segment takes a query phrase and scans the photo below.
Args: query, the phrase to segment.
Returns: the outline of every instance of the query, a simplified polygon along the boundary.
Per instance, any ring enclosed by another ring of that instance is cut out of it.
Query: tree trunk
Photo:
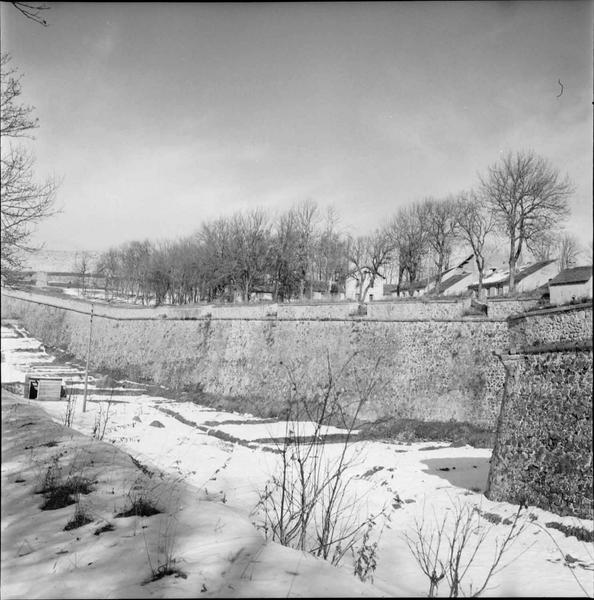
[[[516,258],[515,245],[513,239],[510,244],[509,265],[509,295],[515,291],[515,276]]]
[[[361,286],[359,301],[359,302],[363,302],[365,301],[365,297],[370,287],[373,287],[374,281],[372,277],[364,286],[363,283],[363,279]]]
[[[399,265],[398,276],[397,288],[396,289],[397,297],[400,297],[400,288],[402,279],[404,272],[404,267],[403,267]]]
[[[479,301],[482,301],[484,272],[484,264],[485,262],[483,258],[479,257],[475,249],[474,253],[475,255],[475,262],[477,267],[478,275],[478,284],[477,297]]]
[[[437,296],[440,292],[441,284],[441,280],[443,268],[443,261],[441,257],[437,265],[437,272],[435,286],[434,291]]]
[[[482,270],[479,270],[478,290],[477,297],[479,301],[483,301],[483,274]]]

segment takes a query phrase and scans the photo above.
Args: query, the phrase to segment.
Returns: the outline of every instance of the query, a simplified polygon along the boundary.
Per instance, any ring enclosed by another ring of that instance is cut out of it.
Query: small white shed
[[[24,392],[25,399],[36,399],[42,401],[56,401],[65,396],[65,391],[62,378],[40,377],[33,375],[28,375],[25,377]]]

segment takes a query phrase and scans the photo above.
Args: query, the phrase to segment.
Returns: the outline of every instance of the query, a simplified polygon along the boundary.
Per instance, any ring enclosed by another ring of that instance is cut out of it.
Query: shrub
[[[98,536],[105,532],[114,531],[115,529],[114,525],[110,523],[107,523],[103,526],[98,528],[94,531],[94,535]]]
[[[103,403],[99,403],[98,411],[96,414],[94,425],[92,433],[92,437],[101,441],[104,439],[105,434],[108,423],[109,423],[110,411],[112,404],[113,389],[112,388],[109,401],[107,403],[105,409],[104,408]]]
[[[42,491],[46,500],[41,507],[42,510],[55,510],[76,503],[76,496],[80,494],[89,494],[92,490],[91,482],[86,479],[78,477],[72,477],[61,483],[57,483],[51,487],[47,488]]]
[[[92,518],[90,514],[81,504],[79,496],[76,503],[77,504],[74,516],[66,525],[63,529],[66,531],[78,528],[92,522]]]
[[[62,479],[62,470],[59,464],[59,459],[60,455],[56,455],[52,459],[51,463],[47,468],[40,487],[37,492],[43,494],[45,499],[41,507],[42,510],[55,510],[76,503],[80,494],[88,494],[93,491],[92,482],[86,478],[79,475],[74,475],[70,474],[66,479]]]
[[[520,518],[524,506],[520,505],[505,536],[496,540],[495,552],[480,577],[482,582],[477,585],[469,584],[469,588],[465,589],[464,580],[478,553],[491,532],[493,525],[486,527],[481,523],[482,510],[466,505],[459,501],[440,520],[434,514],[434,523],[427,523],[424,513],[421,521],[415,519],[415,532],[411,535],[405,534],[407,545],[419,567],[429,581],[428,597],[435,597],[444,579],[449,587],[449,598],[470,595],[475,598],[485,590],[492,576],[506,567],[509,563],[504,564],[500,563],[514,542],[525,529],[527,521]]]
[[[349,490],[352,478],[346,473],[355,463],[356,456],[351,452],[349,446],[360,410],[369,397],[377,381],[364,385],[365,378],[359,373],[351,379],[357,383],[358,398],[352,417],[345,414],[342,379],[354,355],[337,372],[333,370],[327,355],[327,379],[316,397],[300,393],[298,384],[291,369],[287,368],[290,394],[285,404],[289,409],[285,423],[285,435],[277,445],[280,461],[279,467],[265,486],[255,510],[260,520],[257,524],[264,532],[266,537],[283,545],[308,552],[325,559],[335,565],[339,564],[347,553],[353,553],[355,574],[366,580],[375,569],[375,554],[377,543],[370,540],[375,521],[384,511],[359,523],[359,511],[360,499]],[[332,421],[341,421],[347,430],[338,444],[333,444],[338,450],[336,458],[330,460],[326,449],[329,438],[324,429]],[[314,423],[314,433],[306,437],[300,434],[298,417],[303,417]]]
[[[116,514],[114,518],[121,518],[133,516],[147,517],[152,516],[161,512],[153,503],[150,499],[145,498],[141,496],[139,496],[132,499],[128,509]]]

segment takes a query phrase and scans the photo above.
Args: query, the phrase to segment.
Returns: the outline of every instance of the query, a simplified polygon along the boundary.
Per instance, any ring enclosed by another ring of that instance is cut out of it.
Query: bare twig
[[[26,2],[11,2],[12,5],[27,18],[32,20],[37,23],[47,27],[48,23],[40,14],[42,11],[49,10],[50,6],[46,4],[34,4]]]
[[[266,536],[284,545],[306,551],[338,565],[349,551],[356,558],[355,573],[364,580],[375,568],[375,553],[378,543],[371,541],[371,531],[375,525],[375,519],[384,513],[368,516],[363,522],[359,522],[360,504],[361,498],[349,493],[349,478],[346,472],[355,465],[356,457],[350,450],[350,440],[360,411],[375,385],[357,385],[359,397],[352,416],[346,420],[342,405],[343,379],[354,357],[350,356],[340,369],[333,368],[328,352],[326,358],[326,381],[314,398],[300,392],[300,382],[296,381],[295,370],[285,364],[289,386],[284,439],[276,445],[280,458],[279,472],[273,475],[261,494],[256,510],[262,514],[262,528]],[[327,424],[340,415],[345,423],[346,432],[336,458],[330,460],[326,453]],[[296,419],[303,414],[314,424],[313,435],[303,439]],[[359,551],[353,550],[359,544]]]

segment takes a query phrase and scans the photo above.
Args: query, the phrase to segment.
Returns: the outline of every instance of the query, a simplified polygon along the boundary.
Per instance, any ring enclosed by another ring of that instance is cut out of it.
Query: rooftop
[[[444,281],[442,281],[440,287],[440,291],[442,292],[471,275],[473,273],[464,272],[457,275],[448,278]]]
[[[563,270],[554,278],[549,283],[549,285],[558,285],[584,283],[587,282],[592,276],[593,269],[592,264],[588,266],[581,266]]]
[[[555,262],[557,259],[551,259],[527,265],[520,268],[515,277],[515,283],[519,282],[530,275],[533,274]],[[496,272],[483,280],[483,287],[486,288],[507,285],[509,284],[509,270],[501,272]],[[474,283],[468,287],[476,290],[478,287],[478,283]]]

